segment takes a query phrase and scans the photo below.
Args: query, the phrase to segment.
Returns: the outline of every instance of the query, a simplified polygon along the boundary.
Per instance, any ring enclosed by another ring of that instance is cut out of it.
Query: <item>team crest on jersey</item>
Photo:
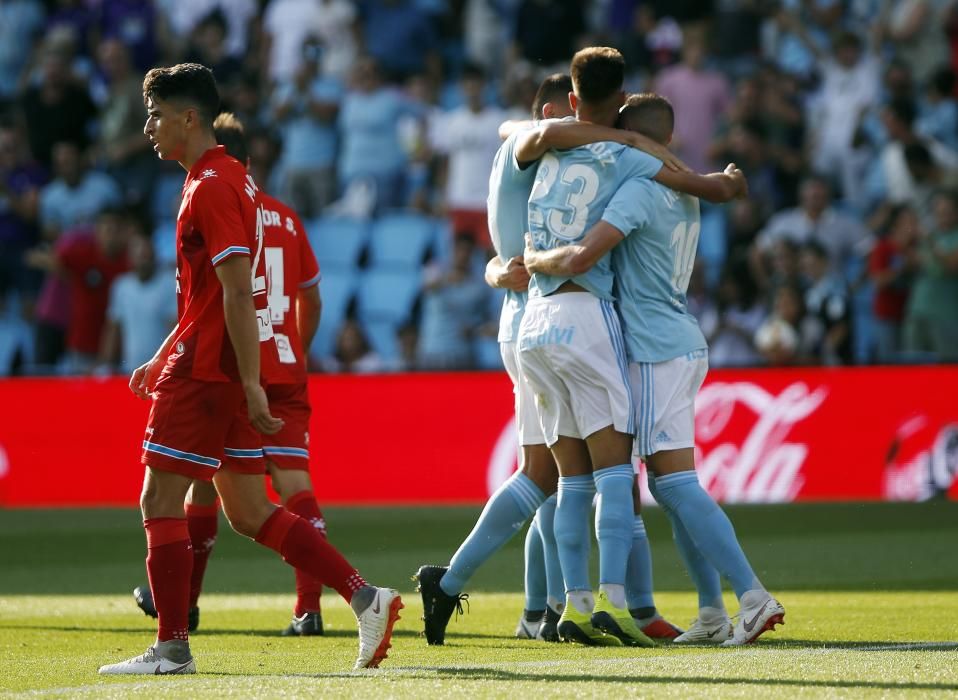
[[[202,172],[199,179],[205,179],[217,176],[217,172],[212,169],[207,169]]]

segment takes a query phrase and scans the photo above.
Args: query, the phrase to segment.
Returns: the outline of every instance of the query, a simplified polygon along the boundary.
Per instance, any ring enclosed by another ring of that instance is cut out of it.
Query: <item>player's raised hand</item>
[[[747,197],[748,193],[748,184],[743,172],[733,163],[729,163],[724,171],[725,174],[732,178],[738,188],[737,198],[743,199]]]
[[[249,419],[254,428],[264,434],[271,435],[276,433],[284,426],[284,421],[271,415],[265,391],[258,383],[246,388],[246,395]]]

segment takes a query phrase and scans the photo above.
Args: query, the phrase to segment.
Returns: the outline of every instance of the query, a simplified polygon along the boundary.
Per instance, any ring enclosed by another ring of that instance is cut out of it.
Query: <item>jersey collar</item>
[[[213,161],[217,160],[226,156],[226,148],[222,145],[218,145],[205,151],[195,163],[188,173],[188,179],[193,180]]]

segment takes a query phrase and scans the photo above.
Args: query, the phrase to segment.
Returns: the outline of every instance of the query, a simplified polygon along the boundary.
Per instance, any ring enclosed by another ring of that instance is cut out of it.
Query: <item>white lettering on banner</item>
[[[887,500],[910,501],[925,501],[947,493],[958,476],[958,424],[948,424],[938,429],[933,441],[929,447],[899,461],[900,453],[909,451],[911,439],[925,430],[929,423],[928,417],[922,415],[906,421],[897,431],[891,448],[883,477],[883,495]]]
[[[0,444],[0,479],[2,479],[8,474],[9,470],[9,461],[6,450]]]
[[[827,388],[819,387],[812,392],[804,382],[795,382],[775,396],[756,384],[747,382],[727,383],[716,382],[703,387],[696,399],[696,441],[708,443],[718,439],[739,403],[756,415],[755,423],[740,445],[730,442],[718,443],[706,454],[697,447],[696,462],[700,481],[713,497],[726,503],[747,502],[784,502],[794,500],[803,483],[801,471],[809,450],[809,445],[785,442],[787,435],[794,425],[812,414],[823,402],[828,394]]]

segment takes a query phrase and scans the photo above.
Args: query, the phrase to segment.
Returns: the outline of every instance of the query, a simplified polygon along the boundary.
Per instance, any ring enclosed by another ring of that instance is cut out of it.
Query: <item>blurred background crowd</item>
[[[142,76],[149,67],[193,59],[214,68],[225,105],[247,125],[253,174],[261,186],[293,206],[304,220],[322,269],[323,320],[309,359],[315,370],[357,372],[500,367],[496,336],[500,296],[483,284],[482,269],[491,252],[484,212],[489,174],[502,120],[527,117],[536,86],[545,74],[565,70],[575,49],[594,44],[617,46],[627,57],[629,91],[655,90],[671,99],[677,116],[673,149],[692,168],[707,173],[735,161],[749,177],[750,198],[703,210],[699,254],[688,298],[711,344],[711,366],[802,365],[956,361],[958,350],[958,0],[0,0],[0,374],[127,372],[150,356],[175,321],[174,230],[184,172],[175,164],[158,162],[143,134]]]

